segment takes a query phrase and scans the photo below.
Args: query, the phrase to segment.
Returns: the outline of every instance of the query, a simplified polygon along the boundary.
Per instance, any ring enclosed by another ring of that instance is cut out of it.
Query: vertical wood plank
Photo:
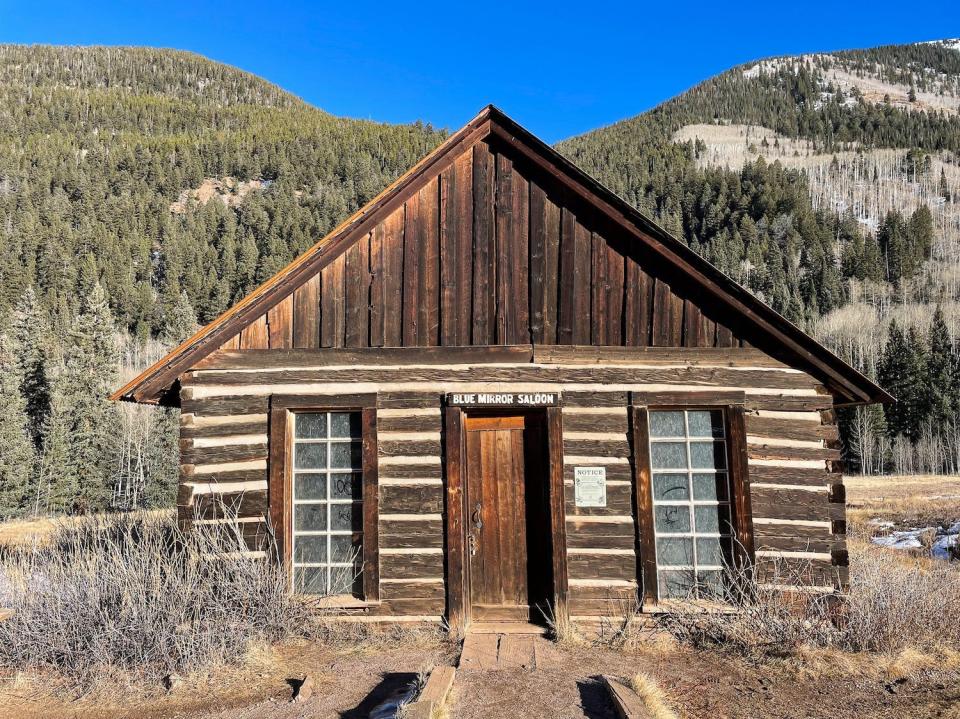
[[[683,346],[683,332],[684,300],[674,292],[671,292],[670,299],[670,333],[669,346],[674,347],[679,347]]]
[[[568,568],[566,548],[566,527],[563,470],[564,463],[563,446],[562,409],[558,407],[546,408],[546,426],[548,461],[548,490],[552,545],[553,602],[555,615],[562,619],[567,610],[568,584]]]
[[[240,337],[240,332],[231,337],[220,346],[221,349],[239,349]]]
[[[544,344],[544,329],[546,309],[545,274],[546,269],[545,256],[546,234],[546,194],[537,184],[531,182],[529,190],[529,287],[530,293],[529,324],[532,343]]]
[[[606,302],[608,315],[607,324],[607,345],[618,346],[623,344],[624,277],[624,257],[608,243],[607,248],[607,265],[608,289]]]
[[[345,295],[344,301],[345,311],[345,346],[355,348],[368,346],[369,298],[370,283],[369,272],[369,236],[364,236],[348,248],[345,254],[344,287]]]
[[[345,336],[344,268],[345,264],[345,255],[340,255],[321,271],[321,347],[343,347]]]
[[[752,514],[745,419],[745,410],[743,405],[730,405],[725,412],[727,427],[728,445],[730,452],[730,476],[733,494],[733,520],[737,543],[735,550],[736,560],[740,562],[740,566],[752,567],[755,557]]]
[[[446,539],[447,621],[454,635],[461,633],[469,621],[464,566],[465,559],[463,485],[463,434],[462,409],[455,407],[444,407],[444,458],[446,474],[446,503],[445,507]]]
[[[561,222],[560,257],[559,315],[557,333],[557,343],[567,345],[574,344],[574,318],[576,307],[575,291],[576,271],[576,218],[568,207],[562,207]]]
[[[405,207],[400,207],[382,222],[383,231],[384,295],[384,347],[398,347],[403,345],[402,322],[402,309],[404,305],[403,287],[404,271],[404,243]]]
[[[591,308],[591,233],[579,220],[575,226],[574,239],[574,255],[573,292],[574,297],[573,316],[573,344],[588,345],[591,341],[591,325],[592,321]]]
[[[716,323],[705,314],[701,312],[701,329],[700,333],[701,341],[701,346],[706,347],[714,347],[716,344]]]
[[[544,251],[543,288],[544,300],[543,336],[542,343],[547,344],[557,344],[557,324],[559,304],[558,291],[558,286],[560,267],[560,252],[561,212],[560,207],[548,197],[545,200],[544,225]]]
[[[320,347],[319,337],[320,331],[320,274],[319,272],[293,291],[293,344],[294,348],[315,349]]]
[[[501,344],[510,344],[513,331],[513,320],[512,311],[514,304],[511,294],[513,275],[516,269],[513,263],[513,250],[515,246],[515,234],[513,216],[513,166],[509,158],[502,153],[496,153],[496,191],[495,202],[496,234],[495,256],[496,262],[496,333],[495,342]]]
[[[420,299],[420,234],[417,229],[420,222],[419,202],[420,198],[419,193],[410,197],[405,204],[405,220],[404,224],[402,289],[403,295],[402,309],[403,321],[403,346],[413,347],[418,345],[419,339]]]
[[[644,602],[656,603],[658,596],[658,589],[655,547],[654,520],[650,468],[648,415],[646,406],[630,406],[630,424],[633,461],[632,465],[634,490],[634,510],[636,522],[636,538],[640,569],[638,578],[641,584],[641,597]]]
[[[515,166],[513,174],[513,220],[514,224],[513,245],[512,291],[510,297],[512,305],[512,329],[509,341],[512,344],[526,344],[531,342],[530,332],[529,249],[529,184]]]
[[[659,278],[656,277],[652,311],[652,346],[670,346],[672,325],[671,320],[671,312],[672,308],[671,301],[672,296],[669,285]]]
[[[286,297],[268,311],[267,316],[267,321],[269,336],[269,345],[271,349],[288,349],[292,347],[293,333],[293,294]]]
[[[641,339],[641,346],[650,346],[652,343],[652,335],[654,300],[654,278],[640,267],[640,293],[639,297],[640,303],[639,316],[640,322],[639,335]]]
[[[624,291],[625,295],[624,314],[624,325],[625,331],[624,344],[628,346],[641,346],[641,330],[640,301],[641,292],[640,281],[640,267],[629,255],[625,260],[625,268]]]
[[[494,344],[496,313],[496,279],[494,271],[494,235],[495,231],[494,210],[494,176],[493,157],[486,142],[481,142],[474,146],[473,163],[474,226],[473,318],[472,343],[476,345]]]
[[[364,601],[379,601],[379,503],[378,468],[377,412],[375,406],[362,409],[361,419],[362,433],[362,460],[363,476],[362,483],[363,529],[363,571],[362,576]]]
[[[290,480],[286,470],[288,446],[287,410],[282,408],[271,408],[269,418],[268,515],[277,545],[277,555],[285,568],[289,568],[291,559],[290,551],[292,532],[292,516],[289,508],[292,504],[290,494]]]
[[[454,162],[453,170],[456,178],[457,194],[453,211],[456,230],[456,242],[454,249],[458,257],[457,263],[455,311],[457,315],[457,334],[454,344],[469,345],[471,341],[472,331],[473,297],[473,251],[474,207],[473,184],[473,151],[471,148]]]
[[[441,173],[439,206],[440,222],[439,252],[440,270],[440,290],[439,313],[440,328],[439,337],[440,344],[444,346],[457,346],[459,334],[459,309],[457,303],[457,284],[459,276],[459,263],[466,259],[458,254],[460,225],[457,220],[458,193],[462,191],[458,184],[456,164]]]
[[[370,236],[370,301],[369,334],[371,347],[383,347],[385,343],[385,298],[384,275],[384,222],[380,222],[374,229]]]
[[[701,316],[700,309],[695,303],[685,298],[683,312],[683,347],[701,347]]]
[[[736,340],[730,328],[718,322],[716,330],[716,347],[731,348],[737,346]]]
[[[592,233],[591,240],[591,278],[590,282],[591,294],[591,344],[599,346],[607,345],[607,323],[608,317],[607,296],[608,292],[607,255],[607,247],[605,239],[596,233]]]
[[[265,314],[260,316],[254,321],[241,330],[239,348],[242,349],[269,349],[269,342],[267,322],[267,316]]]
[[[439,342],[439,309],[440,305],[439,260],[439,178],[433,178],[419,193],[419,215],[418,226],[419,264],[418,268],[420,277],[419,287],[418,346],[437,346]]]

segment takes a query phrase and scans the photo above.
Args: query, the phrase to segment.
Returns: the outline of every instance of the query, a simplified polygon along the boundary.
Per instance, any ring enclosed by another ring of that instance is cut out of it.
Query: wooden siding
[[[380,576],[381,600],[369,613],[436,616],[444,614],[444,494],[441,403],[445,393],[463,390],[561,391],[570,614],[591,617],[619,614],[637,592],[637,562],[627,407],[642,396],[642,404],[673,403],[687,396],[693,403],[705,393],[742,398],[746,409],[747,456],[758,564],[771,583],[782,583],[771,568],[794,562],[809,568],[801,584],[825,588],[846,582],[844,507],[830,397],[815,380],[748,349],[730,351],[694,349],[624,353],[601,364],[589,352],[572,353],[560,348],[546,348],[534,362],[534,351],[497,350],[514,360],[489,366],[469,361],[444,366],[407,356],[403,363],[381,351],[219,351],[182,377],[181,445],[184,452],[179,499],[181,518],[217,521],[229,507],[239,513],[250,550],[262,549],[266,536],[267,486],[267,416],[272,395],[338,395],[376,392],[379,446]],[[576,508],[573,501],[573,465],[602,465],[607,468],[608,502],[605,508]]]
[[[689,347],[741,347],[746,333],[721,322],[714,304],[701,303],[699,293],[677,276],[665,276],[625,232],[493,136],[469,149],[305,284],[220,347],[234,349],[409,347],[516,344]]]

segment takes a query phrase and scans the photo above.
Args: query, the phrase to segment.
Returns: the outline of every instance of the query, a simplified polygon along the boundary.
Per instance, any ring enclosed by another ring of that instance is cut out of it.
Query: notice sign
[[[477,393],[453,393],[448,395],[448,405],[453,406],[486,407],[548,407],[557,406],[559,402],[559,394],[547,392],[543,393],[475,392]]]
[[[606,507],[606,468],[602,467],[574,467],[575,507]]]

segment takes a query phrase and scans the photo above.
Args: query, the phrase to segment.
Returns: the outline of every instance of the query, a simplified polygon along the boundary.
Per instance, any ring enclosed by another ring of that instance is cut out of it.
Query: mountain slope
[[[312,107],[259,78],[188,53],[138,48],[77,48],[0,46],[0,315],[16,301],[28,285],[34,285],[57,325],[64,326],[97,279],[104,285],[117,318],[142,338],[165,331],[173,305],[184,291],[202,321],[212,318],[294,257],[436,145],[444,135],[424,125],[396,126],[336,118]],[[198,202],[191,212],[170,213],[170,206],[212,181],[229,187],[237,181],[257,181],[257,190],[229,209],[223,202]]]

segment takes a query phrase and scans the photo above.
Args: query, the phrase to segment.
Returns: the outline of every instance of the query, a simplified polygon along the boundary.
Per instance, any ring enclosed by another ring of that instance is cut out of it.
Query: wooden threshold
[[[517,621],[513,622],[495,621],[497,622],[474,621],[470,625],[467,631],[471,634],[517,634],[541,636],[546,636],[548,632],[547,628],[533,623]]]

